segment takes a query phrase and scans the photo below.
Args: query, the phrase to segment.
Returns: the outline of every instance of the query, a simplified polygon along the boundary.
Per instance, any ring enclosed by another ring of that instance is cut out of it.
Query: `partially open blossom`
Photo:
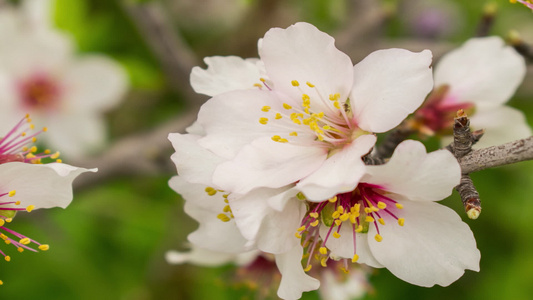
[[[84,169],[57,162],[42,164],[45,159],[57,159],[58,153],[51,154],[49,151],[39,152],[36,146],[31,145],[42,131],[32,132],[34,127],[27,115],[16,126],[0,139],[0,238],[8,245],[13,245],[19,253],[25,250],[34,251],[40,250],[45,251],[49,249],[48,244],[42,244],[35,240],[14,230],[12,226],[6,226],[13,221],[16,214],[21,211],[30,212],[35,209],[57,207],[67,208],[72,199],[72,182],[80,174],[86,172],[96,172],[96,169]],[[10,261],[12,257],[0,248],[0,252],[4,257],[6,261]]]
[[[530,136],[531,131],[522,112],[503,104],[513,95],[525,76],[526,68],[524,59],[511,46],[506,46],[501,38],[497,37],[471,38],[463,46],[446,54],[436,65],[434,77],[435,83],[435,89],[421,109],[416,112],[416,119],[424,128],[426,132],[438,133],[442,135],[451,135],[453,117],[458,109],[464,109],[469,114],[472,129],[485,129],[485,134],[476,146],[481,147],[491,146]],[[450,142],[446,138],[445,143]]]
[[[259,187],[278,188],[295,183],[309,199],[323,199],[339,192],[353,189],[365,171],[361,157],[370,151],[376,140],[373,132],[384,132],[393,128],[420,105],[432,86],[431,55],[429,51],[414,53],[401,49],[392,49],[376,51],[354,66],[348,56],[335,48],[333,38],[307,23],[298,23],[286,29],[276,28],[269,30],[259,42],[260,61],[217,57],[207,59],[208,70],[194,69],[190,80],[197,91],[213,96],[201,109],[197,121],[206,133],[197,143],[227,160],[215,168],[213,183],[241,195]]]
[[[127,88],[127,77],[123,69],[115,62],[105,56],[96,54],[76,56],[70,39],[50,26],[41,26],[37,24],[38,16],[37,7],[45,11],[45,5],[33,5],[34,10],[7,8],[1,8],[0,17],[0,38],[2,42],[0,49],[0,116],[0,126],[6,127],[14,123],[19,116],[28,113],[39,123],[46,124],[51,130],[44,139],[48,145],[63,149],[70,157],[82,155],[101,147],[106,138],[103,112],[117,105]]]

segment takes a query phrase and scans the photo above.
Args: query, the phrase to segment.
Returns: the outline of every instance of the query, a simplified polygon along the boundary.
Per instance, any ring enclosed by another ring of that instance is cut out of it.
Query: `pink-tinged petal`
[[[299,244],[287,252],[276,256],[276,264],[282,276],[277,295],[281,298],[286,300],[299,299],[301,298],[303,292],[315,290],[319,288],[320,284],[318,280],[307,275],[302,268],[301,261],[303,253],[303,249]]]
[[[269,117],[268,114],[261,110],[264,106],[270,106],[273,110],[277,106],[281,109],[281,103],[273,92],[254,90],[242,90],[225,93],[215,96],[204,104],[200,110],[198,117],[198,124],[203,127],[207,135],[199,141],[200,145],[207,148],[221,156],[230,159],[245,145],[258,138],[258,137],[280,135],[280,128],[269,123],[265,125],[258,122],[261,117]]]
[[[371,238],[376,234],[375,226],[370,226],[369,235],[370,248],[376,259],[380,262],[396,276],[409,283],[421,286],[430,287],[436,284],[443,286],[447,286],[462,276],[465,269],[479,271],[480,252],[477,248],[474,237],[470,229],[453,210],[433,202],[420,202],[403,201],[404,208],[400,211],[406,222],[403,227],[395,223],[387,224],[379,227],[380,233],[383,238],[380,243]]]
[[[241,234],[233,220],[226,222],[221,221],[217,216],[222,213],[225,205],[224,199],[219,193],[213,196],[209,196],[205,191],[206,185],[189,183],[179,176],[174,176],[169,182],[169,186],[181,195],[186,200],[184,208],[185,212],[199,223],[199,228],[188,236],[188,240],[192,243],[201,248],[213,251],[227,253],[239,253],[251,250],[251,247],[247,246],[247,241]]]
[[[301,99],[303,91],[311,96],[311,101],[316,98],[316,90],[327,102],[329,95],[339,93],[342,100],[348,97],[352,84],[353,76],[352,63],[349,57],[335,47],[333,38],[309,23],[297,23],[285,29],[277,28],[270,29],[265,35],[260,45],[259,52],[261,59],[264,63],[266,71],[276,90],[280,90],[294,99]],[[325,110],[319,103],[312,102],[311,106],[320,110]],[[299,88],[292,86],[292,80],[297,80],[300,84]],[[315,85],[314,90],[307,86],[306,81]]]
[[[532,132],[530,127],[527,122],[523,112],[514,108],[506,106],[498,106],[493,108],[481,108],[477,109],[470,119],[472,128],[477,129],[485,129],[485,133],[481,139],[474,147],[478,149],[498,145],[531,136]]]
[[[367,173],[360,181],[382,186],[388,192],[399,194],[406,197],[410,200],[417,201],[438,201],[443,199],[450,195],[454,187],[459,184],[461,176],[460,166],[454,156],[448,150],[438,150],[427,154],[423,144],[417,141],[407,140],[398,145],[390,160],[386,164],[377,166],[367,166]]]
[[[69,111],[86,112],[102,112],[110,109],[116,106],[122,99],[128,87],[128,77],[124,69],[116,62],[104,56],[98,55],[90,55],[77,60],[71,63],[62,75],[64,94],[64,101],[69,102]]]
[[[255,188],[261,187],[278,188],[294,183],[300,179],[310,174],[317,169],[327,157],[327,152],[323,149],[316,147],[310,147],[294,145],[290,143],[280,143],[272,141],[270,138],[261,138],[242,148],[242,149],[233,160],[222,163],[216,169],[213,176],[213,182],[218,186],[225,190],[240,194],[244,194]]]
[[[373,52],[360,62],[354,66],[354,78],[352,91],[350,95],[351,107],[359,127],[369,132],[385,132],[397,126],[411,113],[419,107],[433,87],[432,73],[431,69],[432,57],[431,51],[427,50],[417,53],[402,49],[387,49]]]
[[[79,168],[65,164],[60,163],[40,164],[28,164],[16,162],[0,164],[0,192],[6,193],[15,189],[16,193],[10,200],[21,202],[20,206],[25,207],[29,205],[34,205],[36,209],[41,208],[45,208],[58,207],[65,208],[69,205],[73,198],[72,183],[75,178],[82,173],[87,172],[96,172],[98,169],[89,169]]]
[[[339,230],[340,237],[338,238],[333,237],[332,233],[338,229],[336,227],[332,230],[326,242],[326,246],[331,252],[333,256],[348,259],[352,259],[354,255],[354,248],[353,235],[354,229],[349,222],[344,222],[341,227],[340,232]],[[367,234],[356,233],[356,247],[355,252],[359,257],[357,261],[358,263],[362,263],[375,268],[383,268],[382,264],[376,260],[370,250],[367,238]],[[320,235],[323,240],[325,239],[330,229],[331,228],[322,224],[320,226]]]
[[[230,91],[236,90],[258,88],[253,85],[261,82],[260,79],[261,77],[260,70],[257,65],[257,59],[245,59],[235,56],[215,56],[203,58],[207,66],[207,70],[199,67],[193,67],[190,77],[191,87],[198,93],[213,96]]]
[[[239,254],[217,252],[197,247],[195,245],[191,245],[191,250],[187,252],[181,252],[172,250],[165,253],[165,258],[168,263],[173,264],[180,264],[189,263],[201,266],[214,267],[230,263],[235,263],[238,265],[244,265],[252,262],[258,256],[258,251],[251,251]]]
[[[223,159],[210,151],[200,146],[197,142],[200,137],[195,135],[188,134],[170,133],[168,137],[176,151],[171,157],[172,160],[176,166],[179,174],[182,177],[187,181],[193,183],[199,183],[211,186],[213,173],[217,165],[224,161]]]
[[[308,200],[320,202],[330,198],[338,194],[354,190],[360,179],[365,174],[365,166],[360,157],[370,152],[376,141],[376,136],[372,135],[363,135],[358,138],[346,146],[338,152],[327,158],[321,166],[313,173],[297,183],[297,187],[302,191]]]
[[[513,94],[524,78],[526,71],[525,59],[511,47],[506,45],[500,37],[485,37],[483,38],[472,38],[459,48],[444,55],[435,68],[435,87],[446,84],[450,86],[449,95],[459,102],[474,102],[478,107],[485,106],[493,106],[505,103]]]

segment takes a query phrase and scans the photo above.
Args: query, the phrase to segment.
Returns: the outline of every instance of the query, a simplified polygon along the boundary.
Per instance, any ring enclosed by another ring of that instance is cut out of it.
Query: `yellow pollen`
[[[336,202],[337,200],[337,196],[333,196],[335,197],[329,199],[328,201],[332,203]]]
[[[226,205],[223,209],[224,212],[231,212],[231,209],[229,205]]]
[[[48,131],[48,128],[47,127],[43,127],[42,131],[44,132]]]
[[[340,212],[336,211],[332,213],[332,217],[335,219],[339,218],[340,214]]]
[[[26,211],[29,212],[30,212],[36,207],[34,205],[30,205],[26,207]]]
[[[309,213],[309,217],[310,215],[311,217],[316,219],[317,217],[318,219],[319,214],[317,212],[316,212]]]
[[[380,209],[384,209],[388,206],[383,202],[379,201],[377,205],[378,208]]]
[[[254,83],[253,86],[255,87],[262,88],[263,86],[262,85],[258,83]]]
[[[336,221],[335,219],[335,224],[336,226],[340,226],[342,223],[343,222],[339,219],[337,219]]]
[[[0,281],[0,285],[3,285],[3,281],[1,279]]]
[[[309,106],[310,104],[310,96],[306,94],[302,94],[302,98],[303,102],[304,105]]]
[[[29,152],[26,156],[27,159],[31,159],[36,157],[34,154],[30,153]]]
[[[216,194],[217,192],[217,190],[212,187],[207,187],[206,186],[205,191],[209,196],[212,196]]]
[[[26,132],[22,132],[21,136],[23,137],[26,136]]]
[[[51,159],[57,159],[59,157],[60,153],[61,152],[57,152],[50,156]]]
[[[351,223],[354,224],[356,223],[356,218],[358,217],[354,214],[350,214],[349,218]]]
[[[0,219],[0,226],[3,226],[5,223],[6,222],[2,219]]]
[[[20,254],[21,253],[24,251],[24,248],[20,247],[18,247],[17,250]]]
[[[325,247],[321,247],[320,246],[319,251],[321,254],[326,255],[327,253],[327,248]]]
[[[334,107],[338,109],[340,109],[340,105],[338,101],[335,101],[334,103]]]
[[[340,238],[341,235],[337,232],[333,232],[333,237],[338,238]]]
[[[268,121],[268,118],[262,117],[260,118],[259,119],[259,123],[264,124],[262,125],[266,125]]]
[[[404,226],[405,220],[404,218],[400,218],[398,219],[398,223],[400,226]]]
[[[277,142],[282,138],[278,135],[275,135],[271,137],[272,140]]]
[[[368,207],[365,207],[364,209],[365,213],[369,214],[370,213],[373,211]]]
[[[292,136],[296,136],[299,134],[296,132],[292,132],[288,135]]]
[[[49,154],[52,152],[48,149],[47,148],[44,152],[44,154]]]
[[[62,163],[62,160],[60,159],[56,159],[57,164],[58,163]]]
[[[272,108],[269,106],[263,106],[261,110],[265,112],[267,112]]]
[[[361,225],[359,225],[355,231],[355,232],[359,233],[363,231],[363,226]]]
[[[21,150],[25,152],[26,151],[28,151],[28,147],[26,146],[24,146],[24,148],[23,146]]]
[[[8,193],[9,197],[13,197],[16,193],[16,190],[13,190]]]
[[[261,82],[265,82],[266,80],[266,79],[261,77],[260,80]]]
[[[298,228],[298,229],[296,230],[300,232],[305,230],[306,228],[306,226],[302,226]]]
[[[10,256],[5,256],[5,259],[8,263],[11,259]]]
[[[24,245],[30,244],[30,242],[31,242],[29,238],[24,238],[22,239],[18,242]]]
[[[332,127],[328,125],[324,125],[322,128],[325,130],[330,130],[331,128]]]
[[[5,244],[9,245],[10,243],[11,245],[11,241],[9,240],[4,240]]]
[[[281,119],[282,117],[283,116],[279,113],[277,113],[275,117],[275,119]]]
[[[308,265],[304,270],[306,272],[310,271],[312,267],[312,265]]]
[[[321,262],[321,266],[323,267],[327,267],[326,261],[327,263],[327,257],[324,258],[322,258],[320,264]]]
[[[32,141],[34,144],[37,140],[37,138],[35,137],[34,138],[33,136]]]
[[[377,242],[381,242],[383,239],[381,235],[377,234],[375,235],[375,239]]]
[[[292,106],[288,105],[290,104],[284,103],[283,104],[284,109],[287,109],[288,110],[292,108]]]
[[[312,84],[313,83],[307,82],[306,83],[310,88],[314,88],[316,86]]]
[[[342,206],[338,206],[337,211],[342,214],[343,212],[344,214],[344,208]]]
[[[351,214],[349,213],[345,213],[340,216],[340,220],[344,222],[345,221],[347,221],[350,217]]]
[[[399,203],[396,203],[395,206],[399,209],[403,209],[403,205]]]
[[[296,238],[301,239],[302,237],[302,235],[300,233],[296,232],[295,235]]]
[[[319,220],[316,220],[310,224],[313,228],[314,227],[318,226],[319,222]]]
[[[6,217],[5,222],[10,223],[11,223],[13,219],[11,218],[7,218]]]
[[[366,216],[365,221],[366,222],[370,223],[373,222],[374,222],[374,218],[370,216]]]
[[[353,258],[352,259],[352,263],[354,263],[358,261],[359,257],[357,254],[354,254]]]
[[[36,152],[37,151],[37,147],[35,146],[34,146],[30,148],[30,152]]]
[[[385,225],[385,222],[383,218],[379,218],[378,221],[380,224]]]
[[[220,213],[221,214],[217,215],[217,218],[224,222],[226,222],[230,221],[230,219],[227,215]]]
[[[300,85],[298,81],[296,80],[292,80],[291,82],[292,86],[297,87]]]

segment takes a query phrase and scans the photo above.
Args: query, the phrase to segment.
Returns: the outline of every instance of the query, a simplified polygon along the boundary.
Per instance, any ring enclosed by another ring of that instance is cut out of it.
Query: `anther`
[[[404,226],[405,219],[403,218],[399,218],[398,220],[398,224],[401,226]]]
[[[16,190],[13,190],[8,193],[9,197],[13,197],[16,193]]]
[[[259,123],[264,124],[262,125],[266,125],[268,121],[268,118],[262,117],[260,118],[259,119]]]
[[[308,265],[304,270],[306,272],[310,271],[312,267],[312,265]]]
[[[333,237],[338,238],[342,237],[341,236],[338,232],[333,232]]]
[[[403,205],[399,203],[396,203],[395,206],[399,209],[403,209]]]
[[[359,257],[357,254],[354,254],[353,258],[352,259],[352,263],[354,263],[358,261]]]
[[[307,82],[306,83],[310,88],[314,88],[316,86],[312,84],[313,83]]]
[[[298,81],[296,80],[292,80],[291,82],[292,86],[297,87],[300,85]]]
[[[30,205],[26,207],[26,211],[29,212],[30,212],[36,207],[34,205]]]
[[[380,209],[384,209],[388,206],[383,202],[379,201],[377,205],[378,208]]]
[[[375,235],[375,239],[377,242],[381,242],[383,239],[383,237],[381,235],[377,234]]]
[[[267,112],[272,108],[269,106],[263,106],[261,110],[265,112]]]
[[[366,216],[365,221],[366,222],[370,223],[374,222],[374,218],[370,216]]]
[[[292,106],[288,105],[290,104],[284,103],[283,104],[284,109],[287,109],[288,110],[292,108]]]
[[[385,225],[385,222],[383,218],[379,218],[378,221],[381,225]]]
[[[31,244],[29,243],[31,242],[29,238],[24,238],[20,240],[19,243],[25,245]]]
[[[11,259],[10,256],[5,256],[5,259],[8,263]]]
[[[325,247],[321,247],[320,246],[319,251],[321,254],[326,255],[327,253],[327,248]]]

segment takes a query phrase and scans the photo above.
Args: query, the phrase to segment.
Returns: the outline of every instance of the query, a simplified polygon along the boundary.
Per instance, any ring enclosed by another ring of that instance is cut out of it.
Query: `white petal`
[[[463,275],[465,269],[479,271],[480,252],[477,248],[474,237],[470,229],[453,210],[433,202],[417,202],[403,201],[404,209],[399,214],[406,219],[403,227],[393,223],[380,226],[380,233],[383,239],[380,243],[370,238],[370,248],[375,257],[379,261],[395,275],[401,279],[412,284],[428,287],[435,285],[447,286]],[[369,237],[376,234],[374,226],[370,226]]]
[[[207,69],[203,69],[199,67],[193,67],[190,77],[191,85],[197,93],[213,96],[233,90],[248,89],[257,88],[253,85],[257,83],[261,84],[260,80],[261,76],[260,71],[256,64],[257,59],[245,59],[235,56],[228,56],[226,57],[218,56],[204,58],[204,62],[208,65]]]
[[[245,145],[259,137],[268,136],[270,137],[276,134],[280,134],[278,126],[264,125],[258,122],[261,117],[269,117],[271,116],[261,110],[263,106],[271,106],[274,110],[276,106],[281,107],[281,102],[277,99],[275,94],[271,92],[255,90],[242,90],[225,93],[218,95],[209,100],[202,106],[198,115],[198,124],[203,127],[207,135],[203,139],[199,141],[200,145],[207,148],[221,156],[230,159]]]
[[[96,172],[98,169],[89,169],[79,168],[65,164],[58,163],[42,164],[28,164],[16,162],[0,164],[0,193],[4,193],[15,190],[16,194],[9,200],[21,202],[21,207],[26,207],[29,205],[34,205],[36,209],[41,208],[61,207],[65,208],[69,205],[73,198],[72,189],[72,183],[75,178],[82,173],[87,172]]]
[[[236,262],[240,265],[248,263],[252,261],[257,257],[258,253],[257,251],[252,251],[240,254],[231,254],[212,251],[194,246],[193,244],[189,252],[181,252],[172,250],[165,253],[165,258],[168,263],[173,264],[191,263],[196,265],[209,267],[213,267]]]
[[[201,183],[207,185],[212,184],[212,178],[215,167],[224,160],[210,151],[198,145],[197,140],[201,137],[189,134],[170,133],[168,137],[176,151],[171,157],[172,160],[176,165],[179,175],[183,177],[186,181],[193,183]]]
[[[116,62],[104,56],[96,55],[90,55],[77,60],[69,65],[63,76],[64,100],[71,105],[70,110],[76,111],[93,112],[97,111],[102,112],[114,107],[121,101],[128,87],[128,77],[123,68]]]
[[[450,86],[449,96],[460,102],[472,102],[479,106],[492,106],[504,103],[511,97],[524,78],[526,71],[525,60],[515,50],[505,44],[501,38],[493,36],[482,38],[472,38],[459,48],[443,56],[435,69],[435,86],[446,84]]]
[[[294,183],[300,179],[308,175],[318,168],[326,158],[327,154],[324,149],[294,145],[287,143],[280,143],[272,141],[270,138],[262,138],[255,141],[251,144],[244,147],[233,160],[220,164],[216,169],[213,176],[213,182],[218,186],[226,190],[240,194],[244,194],[257,187],[264,187],[277,188]]]
[[[199,228],[188,236],[188,240],[199,247],[213,251],[225,253],[239,253],[251,250],[247,245],[247,241],[241,234],[233,220],[226,222],[222,221],[216,217],[222,212],[225,205],[224,199],[220,193],[210,197],[205,191],[206,186],[201,184],[195,184],[187,182],[179,176],[174,176],[169,182],[170,187],[181,194],[186,201],[184,208],[186,213],[199,222]]]
[[[327,238],[326,247],[331,250],[333,256],[348,259],[352,259],[355,253],[359,256],[358,263],[363,263],[369,266],[377,268],[383,268],[382,264],[376,260],[370,250],[367,235],[362,233],[356,233],[356,248],[354,254],[354,247],[353,234],[354,230],[352,224],[344,221],[339,232],[340,236],[339,238],[335,238],[332,234],[337,230],[337,226],[333,228],[328,236],[330,228],[321,223],[320,228],[320,235],[323,241]]]
[[[387,191],[405,196],[414,201],[436,201],[441,200],[450,195],[454,187],[459,184],[461,175],[460,167],[454,156],[448,150],[439,150],[427,154],[424,145],[418,141],[408,140],[399,144],[389,162],[383,165],[375,166],[367,166],[367,174],[361,180],[361,182],[366,182],[382,186]]]
[[[48,130],[45,134],[38,136],[47,142],[53,148],[57,149],[67,157],[79,157],[95,151],[99,149],[105,144],[106,132],[103,116],[87,113],[75,113],[69,114],[56,114],[48,116],[43,116],[42,120],[43,124],[47,124]]]
[[[431,72],[432,54],[428,49],[419,53],[415,53],[402,49],[388,49],[373,52],[360,62],[354,66],[354,79],[352,91],[350,95],[351,106],[354,113],[354,117],[360,128],[372,132],[385,132],[395,127],[422,104],[426,96],[433,89],[432,70]]]
[[[329,268],[322,269],[321,280],[321,286],[319,290],[319,293],[322,299],[346,300],[350,300],[362,298],[366,294],[368,283],[364,271],[357,268],[350,269],[350,273],[344,278],[338,276],[337,271]]]
[[[485,133],[479,142],[474,145],[474,148],[479,149],[497,145],[528,137],[532,135],[531,129],[527,122],[523,112],[514,108],[506,106],[499,106],[492,108],[478,108],[470,119],[472,129],[485,129]]]
[[[301,298],[303,292],[315,290],[319,288],[320,284],[318,280],[307,275],[302,268],[301,261],[303,253],[302,247],[298,245],[284,254],[276,255],[276,264],[282,275],[280,284],[277,295],[281,298],[287,300],[297,299]]]
[[[323,201],[332,197],[337,194],[354,190],[365,171],[365,166],[361,158],[363,155],[367,154],[374,145],[377,138],[373,135],[363,135],[333,155],[327,158],[321,166],[313,173],[296,184],[310,201]]]
[[[329,95],[339,93],[342,100],[347,98],[352,85],[353,71],[353,65],[349,57],[335,47],[333,38],[327,34],[318,30],[315,26],[307,23],[298,23],[285,29],[277,28],[270,29],[263,38],[259,52],[261,59],[264,63],[266,71],[276,90],[282,91],[294,99],[301,99],[303,91],[313,98],[316,92],[327,99]],[[300,84],[299,88],[293,87],[291,82],[296,79]],[[307,86],[306,82],[314,83],[316,91]],[[318,107],[319,111],[325,110],[323,107]],[[315,108],[314,103],[310,105]]]

